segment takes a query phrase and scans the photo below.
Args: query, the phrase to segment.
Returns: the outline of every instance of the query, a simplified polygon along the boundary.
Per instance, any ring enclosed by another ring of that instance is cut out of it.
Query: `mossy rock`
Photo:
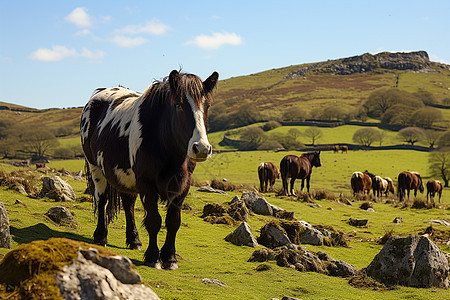
[[[0,285],[3,285],[0,291],[0,299],[5,295],[11,295],[12,290],[24,299],[62,299],[54,277],[54,274],[62,270],[62,266],[71,264],[77,256],[79,248],[85,249],[96,248],[101,256],[111,256],[117,254],[101,246],[90,244],[83,242],[62,238],[52,238],[47,240],[37,240],[20,246],[14,250],[8,252],[0,263]]]

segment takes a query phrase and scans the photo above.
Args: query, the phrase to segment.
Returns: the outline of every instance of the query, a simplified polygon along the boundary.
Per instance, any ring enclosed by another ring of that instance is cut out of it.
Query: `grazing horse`
[[[145,253],[144,263],[149,266],[159,268],[174,269],[178,268],[175,252],[175,243],[176,235],[181,223],[181,205],[189,190],[192,176],[196,163],[206,160],[213,151],[207,137],[206,122],[212,95],[218,80],[218,73],[214,72],[204,81],[194,74],[180,73],[174,69],[164,81],[156,81],[142,94],[136,93],[122,87],[96,89],[83,110],[81,121],[81,137],[88,170],[95,188],[94,198],[98,217],[97,227],[94,233],[94,242],[101,245],[107,245],[107,225],[117,212],[121,198],[126,217],[126,242],[132,248],[139,248],[141,244],[134,220],[134,206],[137,195],[141,198],[145,212],[144,224],[149,234],[149,245]],[[165,242],[160,252],[157,243],[157,235],[161,227],[162,219],[158,211],[158,199],[168,204],[165,225],[167,232]]]
[[[382,199],[383,194],[387,197],[390,191],[393,195],[394,193],[394,187],[392,179],[388,177],[383,178],[379,176],[375,176],[372,182],[372,187],[374,196],[375,196]]]
[[[373,175],[372,174],[367,172],[361,172],[357,171],[352,174],[351,181],[351,185],[353,193],[353,197],[354,196],[359,193],[365,194],[369,194],[372,187],[372,180],[370,175],[369,174]]]
[[[288,190],[288,178],[291,177],[290,184],[290,194],[295,196],[294,189],[294,183],[296,179],[302,179],[301,188],[301,192],[304,187],[304,180],[306,179],[307,183],[306,183],[308,194],[310,187],[310,178],[312,171],[312,167],[321,167],[320,155],[320,151],[311,152],[305,153],[300,156],[290,155],[285,156],[281,161],[280,164],[281,177],[283,186],[283,195],[289,195]]]
[[[258,174],[260,182],[260,188],[261,192],[267,192],[268,188],[268,184],[270,184],[270,188],[272,189],[276,179],[280,177],[280,172],[277,166],[271,162],[262,162],[258,167]]]
[[[339,145],[334,145],[333,147],[332,145],[333,152],[336,153],[338,152],[340,148],[339,149]]]
[[[348,146],[346,145],[342,145],[338,148],[341,150],[341,153],[345,153],[343,152],[347,153],[348,149]]]
[[[408,200],[409,198],[410,190],[413,189],[414,191],[414,197],[418,196],[417,195],[417,190],[419,190],[422,194],[424,191],[424,189],[421,177],[419,173],[417,172],[411,172],[403,171],[405,172],[401,172],[398,176],[398,187],[399,201],[402,202],[405,198],[405,191],[407,191]]]
[[[440,181],[430,179],[427,183],[426,185],[427,189],[427,201],[428,203],[429,199],[433,202],[434,202],[434,198],[436,193],[438,193],[439,197],[439,203],[441,203],[441,197],[443,189],[442,185]]]

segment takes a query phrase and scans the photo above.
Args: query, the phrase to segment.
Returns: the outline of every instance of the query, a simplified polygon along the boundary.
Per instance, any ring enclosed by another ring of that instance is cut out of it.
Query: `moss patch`
[[[54,277],[55,273],[61,271],[63,266],[71,263],[76,258],[79,247],[85,249],[96,248],[101,256],[107,256],[116,255],[115,253],[103,247],[69,239],[63,238],[52,238],[48,240],[39,240],[19,246],[18,248],[7,253],[0,264],[0,284],[4,286],[0,290],[0,298],[16,291],[24,299],[62,299]],[[6,294],[1,294],[3,288]]]

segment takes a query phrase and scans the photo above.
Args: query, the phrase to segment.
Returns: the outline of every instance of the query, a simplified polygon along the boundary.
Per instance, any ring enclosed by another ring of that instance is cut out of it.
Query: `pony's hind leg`
[[[295,195],[294,186],[295,178],[291,178],[290,183],[290,194],[293,196],[297,196]]]
[[[130,249],[134,249],[141,250],[142,243],[141,243],[135,223],[134,209],[136,198],[136,196],[127,194],[121,193],[121,197],[125,214],[126,220],[126,243]]]
[[[94,232],[94,243],[99,245],[106,246],[107,242],[107,224],[106,220],[105,211],[106,204],[108,200],[107,195],[107,190],[108,184],[100,168],[89,163],[89,168],[95,188],[94,197],[95,204],[95,208],[97,212],[97,226]]]

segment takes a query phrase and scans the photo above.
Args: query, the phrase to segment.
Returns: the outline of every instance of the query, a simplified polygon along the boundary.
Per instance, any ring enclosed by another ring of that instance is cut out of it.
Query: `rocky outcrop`
[[[56,275],[58,286],[64,299],[143,299],[150,300],[160,299],[153,290],[141,284],[142,278],[136,271],[132,269],[132,262],[126,257],[120,256],[100,257],[94,248],[84,251],[80,251],[77,258],[69,265],[64,266],[62,271]]]
[[[75,201],[76,197],[75,193],[72,187],[66,182],[57,176],[54,177],[43,177],[43,186],[40,195],[53,199],[57,201]]]
[[[395,237],[391,237],[366,269],[367,275],[387,285],[401,285],[413,287],[428,288],[434,287],[445,288],[449,288],[449,265],[445,256],[439,248],[425,236],[412,235],[405,238]]]
[[[432,64],[429,59],[427,52],[423,51],[417,51],[415,52],[395,52],[397,53],[384,52],[373,55],[374,54],[366,53],[361,55],[335,60],[330,60],[326,62],[310,64],[288,74],[285,78],[292,79],[309,75],[327,73],[338,75],[348,75],[356,73],[364,73],[373,71],[377,69],[396,70],[409,70],[419,72],[430,72]]]
[[[76,227],[76,223],[74,218],[71,212],[65,207],[60,206],[56,206],[49,209],[44,215],[56,223],[60,225],[63,225],[71,227]]]
[[[3,203],[4,202],[0,202],[0,248],[5,248],[9,249],[11,246],[11,240],[10,229],[9,220],[6,209]]]
[[[251,247],[256,247],[258,244],[255,237],[252,233],[251,228],[246,222],[242,222],[238,227],[238,228],[225,237],[225,240],[239,246],[243,245]]]

